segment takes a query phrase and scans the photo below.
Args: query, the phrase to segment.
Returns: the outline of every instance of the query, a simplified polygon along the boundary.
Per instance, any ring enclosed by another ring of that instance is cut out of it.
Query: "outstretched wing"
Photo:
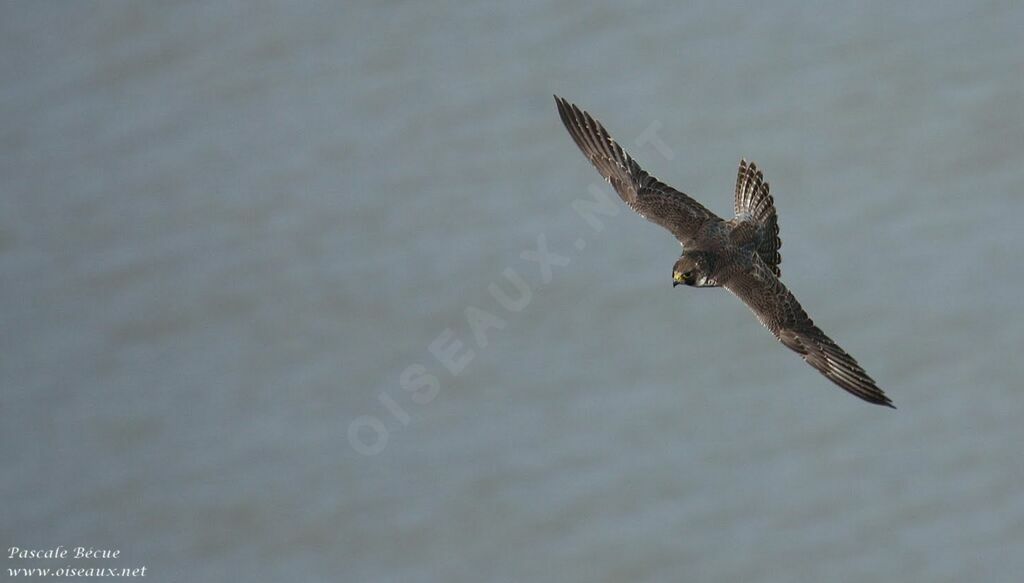
[[[769,183],[763,180],[763,174],[754,163],[741,159],[739,166],[735,191],[735,213],[737,221],[751,221],[758,226],[760,241],[756,249],[758,255],[772,270],[777,277],[781,275],[780,265],[781,257],[779,250],[782,243],[779,237],[779,230],[774,202],[769,192]]]
[[[720,219],[713,213],[685,194],[666,185],[647,173],[615,142],[604,128],[586,112],[556,95],[555,98],[560,116],[566,128],[579,148],[628,205],[641,216],[669,230],[681,243],[685,243],[694,237],[701,225],[709,219]]]
[[[726,288],[747,304],[764,326],[770,330],[783,344],[800,354],[806,362],[842,388],[866,401],[895,408],[891,401],[857,362],[814,324],[793,295],[771,271],[770,267],[755,258],[753,269],[735,276],[725,284]]]

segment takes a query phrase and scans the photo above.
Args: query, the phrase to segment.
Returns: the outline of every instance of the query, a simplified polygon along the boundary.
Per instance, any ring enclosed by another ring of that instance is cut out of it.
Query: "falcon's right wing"
[[[710,219],[721,220],[716,215],[688,196],[661,182],[647,173],[619,146],[602,126],[587,113],[562,98],[555,96],[560,117],[575,143],[626,203],[641,216],[667,229],[682,243],[686,243],[695,236],[700,226]]]

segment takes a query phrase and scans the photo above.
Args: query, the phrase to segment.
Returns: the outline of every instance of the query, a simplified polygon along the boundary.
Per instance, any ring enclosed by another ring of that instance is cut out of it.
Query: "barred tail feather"
[[[755,222],[762,228],[762,241],[757,250],[759,256],[772,269],[776,276],[780,275],[781,255],[779,251],[781,243],[774,200],[770,194],[769,183],[764,180],[762,173],[753,162],[749,163],[743,158],[739,166],[735,190],[735,214],[738,219]]]

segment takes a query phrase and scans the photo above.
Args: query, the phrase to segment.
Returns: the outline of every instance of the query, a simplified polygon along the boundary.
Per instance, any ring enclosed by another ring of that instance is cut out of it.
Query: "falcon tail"
[[[763,179],[763,174],[754,163],[742,159],[739,166],[735,190],[735,214],[737,219],[757,223],[762,229],[762,240],[757,249],[758,254],[777,276],[781,275],[781,256],[779,252],[781,242],[774,201],[769,191],[769,183]]]

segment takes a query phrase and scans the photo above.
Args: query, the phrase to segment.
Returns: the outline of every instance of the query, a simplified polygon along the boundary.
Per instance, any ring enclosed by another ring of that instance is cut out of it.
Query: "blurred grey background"
[[[0,9],[0,274],[0,536],[4,568],[65,565],[7,558],[7,547],[95,546],[122,550],[106,567],[148,566],[147,576],[160,581],[766,581],[1018,581],[1024,567],[1021,243],[1024,124],[1024,9],[1016,2],[704,4],[528,1],[521,2],[175,3],[4,3]],[[764,167],[780,211],[784,279],[817,322],[862,362],[901,408],[895,412],[866,404],[839,390],[780,346],[728,292],[670,288],[670,267],[680,251],[671,236],[622,208],[596,231],[572,208],[599,179],[560,125],[551,94],[561,94],[595,114],[649,171],[724,214],[731,212],[735,166],[742,155]],[[517,296],[506,269],[530,288],[518,313],[497,302],[489,287]],[[563,259],[546,278],[528,253],[540,239]],[[671,156],[635,139],[653,127]],[[468,359],[455,375],[431,351]],[[479,338],[467,319],[489,326]]]

